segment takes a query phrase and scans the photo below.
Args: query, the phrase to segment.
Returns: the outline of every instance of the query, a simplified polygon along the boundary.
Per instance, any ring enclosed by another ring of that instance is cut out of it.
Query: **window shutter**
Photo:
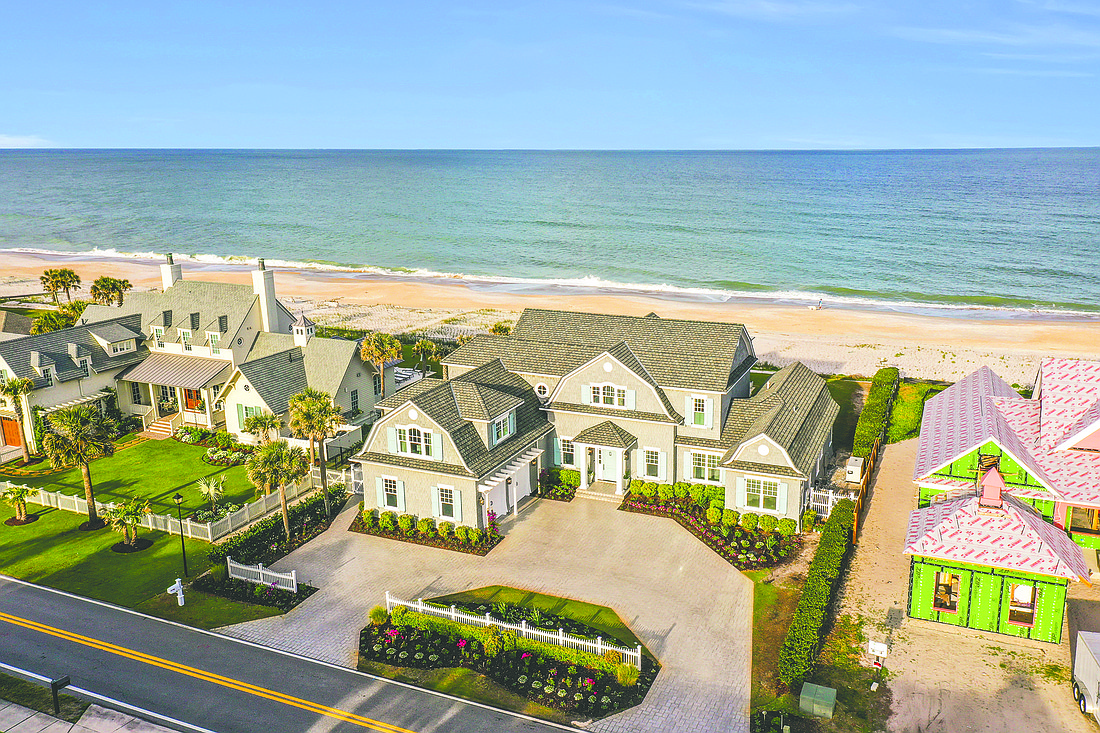
[[[690,394],[685,397],[685,406],[683,415],[685,424],[689,426],[693,425],[693,400]]]
[[[667,471],[667,466],[666,453],[662,451],[658,453],[658,474],[657,479],[662,482],[666,481]]]
[[[439,487],[434,486],[431,487],[432,499],[432,505],[433,517],[438,518],[442,516],[441,508],[440,493]]]
[[[555,466],[560,466],[562,461],[561,442],[560,438],[556,437],[552,438],[553,448],[553,462]]]
[[[636,478],[644,480],[646,476],[645,471],[645,450],[639,447],[636,451]]]
[[[683,477],[685,481],[693,481],[692,471],[693,467],[692,454],[688,452],[683,453],[684,461]]]
[[[457,489],[453,489],[454,513],[453,520],[456,524],[462,522],[462,500],[461,491]]]
[[[383,480],[381,477],[376,477],[376,490],[377,506],[381,509],[385,510],[385,500]]]
[[[787,496],[789,484],[780,482],[778,485],[776,509],[779,514],[786,514],[787,510]]]
[[[627,389],[626,392],[626,408],[630,410],[634,410],[636,406],[636,391]]]
[[[743,477],[738,477],[736,480],[735,506],[740,509],[746,506],[746,479]]]
[[[591,388],[589,384],[582,384],[581,386],[582,396],[581,400],[582,404],[591,404]]]
[[[508,418],[508,431],[509,435],[515,434],[516,430],[516,414],[514,410],[509,413]]]
[[[439,461],[443,461],[443,439],[441,433],[433,432],[431,434],[431,447],[433,460]]]
[[[390,426],[387,430],[388,449],[390,453],[397,453],[397,433],[396,428]]]
[[[705,426],[708,430],[713,427],[713,399],[707,398],[705,401]]]
[[[244,408],[243,404],[239,403],[237,404],[238,426],[243,433],[244,422],[245,422]]]
[[[397,512],[404,513],[406,512],[405,491],[405,485],[403,481],[397,481]]]

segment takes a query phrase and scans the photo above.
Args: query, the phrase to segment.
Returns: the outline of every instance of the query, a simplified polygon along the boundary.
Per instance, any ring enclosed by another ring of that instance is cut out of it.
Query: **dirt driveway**
[[[916,439],[886,447],[862,532],[847,579],[840,612],[863,617],[868,638],[892,643],[887,665],[894,702],[888,730],[900,733],[944,733],[984,731],[1002,733],[1037,733],[1041,731],[1095,733],[1098,729],[1091,717],[1082,716],[1073,700],[1068,681],[1070,654],[1068,622],[1060,646],[907,618],[905,613],[908,591],[909,558],[902,554],[908,513],[916,507],[916,490],[911,478],[918,444]],[[1077,604],[1083,622],[1100,631],[1100,591],[1090,590],[1091,599]],[[1070,584],[1072,594],[1082,593],[1081,584]],[[1074,601],[1070,602],[1069,616],[1073,617]]]
[[[406,599],[426,598],[489,585],[505,585],[605,605],[615,609],[664,666],[643,705],[593,724],[591,731],[747,731],[750,686],[753,585],[749,580],[671,520],[621,512],[607,502],[578,499],[569,504],[540,500],[506,528],[506,540],[484,558],[347,532],[357,507],[351,504],[324,535],[275,564],[275,570],[297,569],[298,577],[321,590],[288,614],[221,629],[229,635],[346,666],[355,666],[359,630],[367,624],[369,608],[384,601],[385,591]]]

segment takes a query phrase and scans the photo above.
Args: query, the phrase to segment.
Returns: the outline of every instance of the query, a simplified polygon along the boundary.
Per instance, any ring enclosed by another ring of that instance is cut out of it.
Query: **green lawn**
[[[855,429],[859,414],[854,404],[857,393],[862,392],[866,387],[862,384],[854,380],[842,377],[827,380],[827,386],[833,398],[841,406],[834,428],[834,449],[838,451],[845,451],[850,452],[852,448]]]
[[[642,643],[611,608],[607,607],[503,586],[490,586],[425,600],[440,604],[463,603],[503,602],[542,610],[554,615],[565,617],[584,623],[600,632],[607,637],[615,639],[632,647]],[[642,645],[644,653],[652,656]]]
[[[887,443],[895,443],[919,436],[925,401],[947,388],[945,385],[903,382],[899,386],[898,392],[892,407],[887,435]]]
[[[5,574],[36,583],[131,608],[163,592],[183,573],[179,537],[143,530],[140,535],[154,541],[151,547],[138,553],[122,554],[112,552],[111,546],[120,541],[123,536],[107,528],[83,533],[77,527],[88,518],[84,515],[29,504],[30,513],[39,515],[39,519],[31,524],[15,527],[0,524],[0,566]],[[187,557],[192,578],[209,568],[207,557],[210,544],[196,540],[186,540]],[[14,511],[6,505],[0,505],[0,522],[14,516]]]
[[[137,446],[118,450],[114,456],[93,461],[90,468],[96,499],[104,503],[126,501],[133,498],[147,499],[155,513],[176,515],[176,507],[172,498],[178,491],[184,498],[182,505],[185,516],[206,504],[194,483],[199,477],[225,475],[225,495],[221,501],[242,504],[255,498],[255,489],[248,480],[244,466],[225,467],[208,464],[200,460],[206,448],[184,444],[172,439],[147,441]],[[85,495],[80,468],[72,468],[59,473],[34,477],[13,477],[11,481],[71,495]]]
[[[53,309],[28,308],[9,306],[5,306],[0,309],[24,316],[28,318],[34,319],[52,310]]]
[[[142,613],[200,628],[209,629],[282,614],[280,609],[234,601],[194,590],[185,592],[185,605],[179,607],[176,594],[163,593],[140,603],[133,609]]]
[[[797,712],[798,700],[788,694],[778,695],[775,683],[777,678],[779,650],[784,640],[800,595],[800,589],[793,587],[762,582],[770,573],[769,569],[743,572],[754,584],[751,709],[780,710],[793,713]]]
[[[54,715],[52,693],[48,687],[5,674],[0,673],[0,699],[7,700],[27,708]],[[60,718],[71,723],[77,722],[91,703],[89,703],[61,692],[59,699]]]

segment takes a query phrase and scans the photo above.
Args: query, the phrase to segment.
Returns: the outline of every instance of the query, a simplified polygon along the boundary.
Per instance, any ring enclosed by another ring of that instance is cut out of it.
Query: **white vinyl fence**
[[[335,483],[342,483],[350,492],[352,489],[352,471],[346,468],[338,470],[327,469],[327,480],[330,487]],[[311,477],[315,485],[319,487],[321,478],[320,473],[321,470],[319,466],[314,466],[311,471]]]
[[[297,592],[296,570],[293,570],[289,573],[281,573],[264,568],[262,563],[255,565],[245,565],[234,562],[230,557],[226,557],[229,578],[240,579],[260,585],[272,586],[295,593]]]
[[[412,602],[396,598],[386,591],[386,608],[388,612],[398,605],[413,611],[446,619],[460,623],[483,627],[491,625],[515,631],[520,637],[539,641],[586,652],[601,656],[609,650],[619,652],[622,656],[624,663],[630,663],[641,670],[642,647],[638,644],[634,650],[605,642],[599,637],[594,641],[564,633],[562,628],[555,632],[528,625],[524,619],[519,625],[510,624],[494,618],[488,613],[483,616],[472,615],[456,609],[454,605],[446,607],[425,603],[422,599]]]
[[[818,518],[818,522],[824,522],[828,517],[835,505],[840,501],[844,499],[849,499],[854,501],[857,497],[858,493],[844,490],[834,490],[826,488],[815,488],[810,489],[810,496],[809,507],[813,509],[816,513]]]
[[[280,497],[278,492],[273,492],[243,506],[240,510],[212,522],[199,523],[185,518],[182,523],[174,516],[163,514],[147,514],[142,517],[141,526],[147,529],[167,532],[171,534],[182,534],[187,537],[213,542],[280,509]],[[28,497],[27,502],[77,513],[87,514],[87,501],[82,497],[39,489]],[[288,502],[311,491],[307,482],[287,486],[286,491]],[[96,501],[97,512],[114,505]],[[2,483],[6,489],[11,483],[6,481]]]

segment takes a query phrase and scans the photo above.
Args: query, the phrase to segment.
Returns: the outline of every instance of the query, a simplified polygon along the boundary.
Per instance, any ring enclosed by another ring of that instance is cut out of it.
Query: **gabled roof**
[[[637,438],[611,421],[605,421],[579,432],[573,439],[573,443],[615,448],[628,449],[637,443]]]
[[[476,367],[492,358],[500,358],[508,369],[519,373],[563,376],[605,351],[610,351],[625,345],[654,384],[669,388],[723,392],[755,362],[747,333],[740,324],[664,319],[655,316],[641,317],[567,312],[554,310],[525,309],[509,337],[476,338],[444,359],[444,363]]]
[[[505,393],[483,384],[456,380],[450,384],[461,417],[466,420],[483,421],[487,422],[498,418],[523,403],[523,399],[515,395]]]
[[[1009,494],[1003,494],[1001,508],[980,506],[980,496],[968,496],[932,504],[928,507],[911,512],[905,541],[904,554],[1072,579],[1088,579],[1090,572],[1080,549],[1065,532],[1048,523],[1033,509]]]
[[[274,414],[282,414],[288,409],[289,399],[307,387],[313,387],[334,397],[350,365],[358,360],[358,345],[355,341],[316,337],[310,338],[304,347],[295,346],[292,335],[259,332],[245,360],[238,367]],[[373,370],[367,364],[360,364],[364,370]]]
[[[6,334],[23,335],[29,335],[33,324],[33,320],[20,314],[5,310],[0,310],[0,333]]]
[[[749,471],[770,470],[776,473],[775,466],[759,464],[742,458],[735,459],[738,449],[745,443],[763,435],[781,447],[791,458],[796,472],[808,477],[831,435],[840,408],[829,392],[825,380],[800,363],[795,362],[776,372],[755,395],[746,400],[732,400],[720,443],[727,450],[722,459],[722,465]]]
[[[131,339],[142,339],[143,337],[139,330],[127,327],[115,319],[114,321],[98,323],[89,326],[90,333],[107,343],[115,343]]]
[[[133,351],[112,355],[99,344],[87,326],[76,326],[44,334],[26,336],[0,341],[0,355],[16,377],[33,379],[36,389],[45,386],[45,380],[31,362],[37,357],[40,363],[53,366],[55,379],[62,382],[83,378],[83,373],[76,360],[83,352],[88,355],[92,372],[99,373],[113,369],[120,369],[142,361],[149,353],[147,348],[139,341]],[[132,315],[112,319],[107,325],[118,324],[128,329],[139,329],[140,316]],[[77,349],[71,351],[71,345],[76,345]]]
[[[1100,362],[1061,358],[1044,358],[1040,365],[1037,397],[1042,405],[1039,430],[1039,436],[1042,447],[1048,450],[1052,449],[1073,433],[1075,428],[1079,431],[1085,427],[1082,423],[1083,415],[1094,415],[1100,400]]]
[[[494,360],[451,380],[421,380],[430,383],[422,386],[419,382],[386,399],[380,406],[384,409],[394,409],[410,402],[448,433],[468,470],[463,474],[473,477],[483,477],[527,447],[532,441],[553,429],[541,409],[541,402],[529,384],[522,378],[508,371],[499,360]],[[471,386],[478,387],[477,394],[488,394],[482,388],[501,395],[516,405],[516,433],[492,448],[487,448],[479,430],[470,420],[463,417],[460,402],[473,393]],[[361,458],[368,461],[407,466],[423,468],[434,471],[442,470],[440,462],[376,453],[364,453]]]

